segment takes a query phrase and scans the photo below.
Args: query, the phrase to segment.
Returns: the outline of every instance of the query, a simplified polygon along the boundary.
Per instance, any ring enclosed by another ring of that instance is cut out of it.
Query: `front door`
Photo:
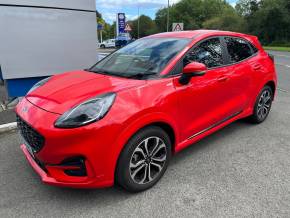
[[[224,115],[226,112],[220,110],[228,110],[222,107],[225,103],[226,99],[225,97],[230,90],[227,90],[228,79],[229,69],[224,67],[225,59],[224,51],[219,37],[210,38],[203,41],[193,48],[185,57],[183,61],[183,67],[193,61],[202,63],[206,65],[208,69],[205,75],[200,77],[193,77],[188,85],[181,85],[178,81],[179,77],[175,78],[174,84],[178,93],[179,105],[180,120],[182,132],[181,139],[185,140],[205,131],[209,128],[222,120]]]

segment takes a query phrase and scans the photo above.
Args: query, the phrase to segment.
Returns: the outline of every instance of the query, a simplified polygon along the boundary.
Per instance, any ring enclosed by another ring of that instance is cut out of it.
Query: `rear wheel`
[[[256,100],[256,103],[255,103],[253,115],[250,117],[250,121],[257,124],[261,123],[266,119],[269,114],[271,107],[273,99],[273,92],[271,88],[267,84],[262,90]]]
[[[169,137],[165,131],[158,127],[152,126],[143,129],[133,136],[129,141],[123,150],[119,158],[116,173],[116,180],[122,187],[131,192],[138,192],[143,191],[150,188],[156,184],[166,171],[169,162],[171,157],[171,143]]]
[[[100,48],[104,49],[105,47],[106,46],[102,44],[101,46],[100,44]]]

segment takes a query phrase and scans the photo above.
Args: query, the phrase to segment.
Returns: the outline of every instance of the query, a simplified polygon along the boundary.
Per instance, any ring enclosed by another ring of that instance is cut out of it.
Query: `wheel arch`
[[[164,114],[158,113],[153,113],[149,116],[146,116],[139,119],[132,124],[125,128],[117,139],[116,141],[118,149],[116,149],[113,156],[115,157],[114,172],[114,178],[116,172],[117,166],[119,159],[121,153],[131,137],[143,129],[150,126],[157,126],[164,130],[168,135],[171,141],[172,145],[172,150],[171,150],[174,155],[175,151],[175,148],[178,141],[178,134],[177,129],[173,122],[169,119],[165,118]]]
[[[252,91],[254,91],[254,95],[251,96],[251,99],[249,104],[249,108],[252,112],[252,110],[255,104],[256,100],[259,95],[259,94],[263,88],[267,85],[271,88],[273,92],[273,96],[275,96],[276,92],[276,85],[275,81],[271,79],[268,79],[264,81],[257,87],[258,88]]]
[[[268,81],[264,86],[269,86],[271,89],[273,93],[273,96],[275,96],[276,90],[276,86],[275,82],[271,80],[272,81]]]
[[[143,127],[139,130],[140,131],[145,128],[152,126],[155,126],[160,128],[167,133],[167,134],[170,139],[172,147],[171,150],[172,148],[172,153],[174,153],[175,149],[176,139],[176,135],[174,134],[176,134],[173,128],[169,123],[162,121],[158,122],[154,122],[150,123]],[[138,132],[137,130],[137,132],[135,134]]]
[[[173,123],[165,119],[160,118],[158,119],[147,120],[147,118],[143,118],[145,119],[139,119],[138,121],[131,125],[123,131],[120,137],[118,137],[117,141],[119,141],[121,149],[118,155],[118,157],[126,144],[127,144],[131,137],[143,129],[150,126],[155,126],[159,127],[167,133],[170,139],[172,146],[172,152],[174,153],[176,145],[178,140],[178,136],[177,129]]]

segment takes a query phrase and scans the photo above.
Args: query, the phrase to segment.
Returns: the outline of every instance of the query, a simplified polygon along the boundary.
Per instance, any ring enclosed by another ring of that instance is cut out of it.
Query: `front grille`
[[[33,150],[33,152],[39,152],[42,148],[44,145],[45,140],[43,136],[41,135],[29,125],[23,120],[18,116],[16,116],[17,120],[17,125],[19,129],[22,136],[28,144]]]

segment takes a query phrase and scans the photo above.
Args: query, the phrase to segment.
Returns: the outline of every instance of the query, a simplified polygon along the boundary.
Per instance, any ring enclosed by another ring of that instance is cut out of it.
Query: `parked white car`
[[[106,40],[99,44],[99,47],[102,48],[110,48],[115,47],[115,39],[110,39]]]

